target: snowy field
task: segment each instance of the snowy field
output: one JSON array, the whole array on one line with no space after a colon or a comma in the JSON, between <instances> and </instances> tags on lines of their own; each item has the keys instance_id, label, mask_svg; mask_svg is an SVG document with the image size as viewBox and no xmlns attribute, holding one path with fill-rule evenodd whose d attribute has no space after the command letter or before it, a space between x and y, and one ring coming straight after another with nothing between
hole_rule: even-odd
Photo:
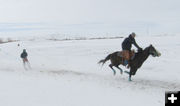
<instances>
[{"instance_id":1,"label":"snowy field","mask_svg":"<svg viewBox=\"0 0 180 106\"><path fill-rule=\"evenodd\" d=\"M139 36L135 39L139 45L144 48L152 44L163 55L155 58L151 56L145 62L142 67L138 70L136 75L132 77L132 82L128 82L128 75L124 73L121 76L118 70L116 76L113 76L113 73L109 67L109 61L102 67L96 63L101 59L103 59L110 53L121 50L121 44L124 38L114 39L81 40L57 41L42 39L29 41L27 40L23 40L16 42L0 44L0 56L1 60L0 75L0 106L133 106L164 106L165 102L165 90L180 90L180 72L179 68L180 62L180 36L156 36L150 37L142 36L144 37ZM24 70L20 54L25 47L29 55L28 58L31 64L32 70ZM19 42L20 46L17 46ZM125 71L125 68L121 66Z\"/></svg>"}]
</instances>

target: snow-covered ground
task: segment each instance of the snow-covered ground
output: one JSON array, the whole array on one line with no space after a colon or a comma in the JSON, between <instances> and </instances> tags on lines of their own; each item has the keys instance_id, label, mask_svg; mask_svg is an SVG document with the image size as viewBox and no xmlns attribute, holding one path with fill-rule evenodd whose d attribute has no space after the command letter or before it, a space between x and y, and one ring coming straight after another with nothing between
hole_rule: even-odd
<instances>
[{"instance_id":1,"label":"snow-covered ground","mask_svg":"<svg viewBox=\"0 0 180 106\"><path fill-rule=\"evenodd\" d=\"M179 51L180 43L180 36L156 36L150 37L142 36L144 37L138 36L136 39L139 45L144 48L152 44L155 48L161 52L162 56L157 58L150 56L132 79L133 81L129 83L127 74L120 75L119 71L114 77L111 70L108 66L109 61L102 67L96 63L100 60L104 58L110 53L121 50L121 43L124 38L114 39L78 40L60 41L55 41L43 39L33 40L29 41L25 40L10 43L0 44L0 86L0 106L133 106L164 106L165 102L165 90L180 90L180 72L179 68L180 60L180 49ZM28 58L32 66L32 70L24 70L20 56L20 54L25 47L29 55ZM123 70L127 70L123 66ZM20 46L16 45L20 44Z\"/></svg>"}]
</instances>

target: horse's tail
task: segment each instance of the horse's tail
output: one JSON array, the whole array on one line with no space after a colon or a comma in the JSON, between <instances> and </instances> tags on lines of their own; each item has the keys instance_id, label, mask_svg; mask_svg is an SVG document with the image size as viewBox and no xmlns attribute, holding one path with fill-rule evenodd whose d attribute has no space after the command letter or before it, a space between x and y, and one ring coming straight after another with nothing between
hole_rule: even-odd
<instances>
[{"instance_id":1,"label":"horse's tail","mask_svg":"<svg viewBox=\"0 0 180 106\"><path fill-rule=\"evenodd\" d=\"M101 64L101 62L103 66L104 64L104 63L110 59L111 55L110 53L106 58L99 61L98 64Z\"/></svg>"}]
</instances>

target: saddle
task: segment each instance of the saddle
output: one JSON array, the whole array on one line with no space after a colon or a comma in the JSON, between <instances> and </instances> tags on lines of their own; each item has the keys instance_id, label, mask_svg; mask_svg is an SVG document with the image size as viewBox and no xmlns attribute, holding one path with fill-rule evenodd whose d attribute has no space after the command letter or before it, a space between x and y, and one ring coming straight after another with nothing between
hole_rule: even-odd
<instances>
[{"instance_id":1,"label":"saddle","mask_svg":"<svg viewBox=\"0 0 180 106\"><path fill-rule=\"evenodd\" d=\"M122 57L122 63L123 65L125 60L129 61L130 60L134 57L135 53L135 51L134 50L130 51L128 50L124 50L119 52L118 53L117 55L121 57Z\"/></svg>"}]
</instances>

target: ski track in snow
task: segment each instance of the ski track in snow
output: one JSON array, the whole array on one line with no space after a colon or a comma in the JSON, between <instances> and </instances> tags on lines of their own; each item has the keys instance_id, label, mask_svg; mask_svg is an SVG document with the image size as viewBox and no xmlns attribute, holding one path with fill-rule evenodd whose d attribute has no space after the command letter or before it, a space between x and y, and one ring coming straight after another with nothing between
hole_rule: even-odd
<instances>
[{"instance_id":1,"label":"ski track in snow","mask_svg":"<svg viewBox=\"0 0 180 106\"><path fill-rule=\"evenodd\" d=\"M165 81L156 80L150 79L152 80L144 79L136 79L133 81L128 81L128 76L126 75L124 75L125 73L122 75L118 73L114 76L105 76L92 73L85 73L73 71L65 70L62 70L58 71L41 71L39 72L51 75L56 75L68 77L71 76L73 78L80 79L82 81L91 81L95 83L102 84L107 84L105 85L117 88L121 88L120 89L124 87L128 88L139 89L156 89L165 91L168 90L179 90L180 88L180 83L169 82ZM125 76L127 77L124 77Z\"/></svg>"}]
</instances>

